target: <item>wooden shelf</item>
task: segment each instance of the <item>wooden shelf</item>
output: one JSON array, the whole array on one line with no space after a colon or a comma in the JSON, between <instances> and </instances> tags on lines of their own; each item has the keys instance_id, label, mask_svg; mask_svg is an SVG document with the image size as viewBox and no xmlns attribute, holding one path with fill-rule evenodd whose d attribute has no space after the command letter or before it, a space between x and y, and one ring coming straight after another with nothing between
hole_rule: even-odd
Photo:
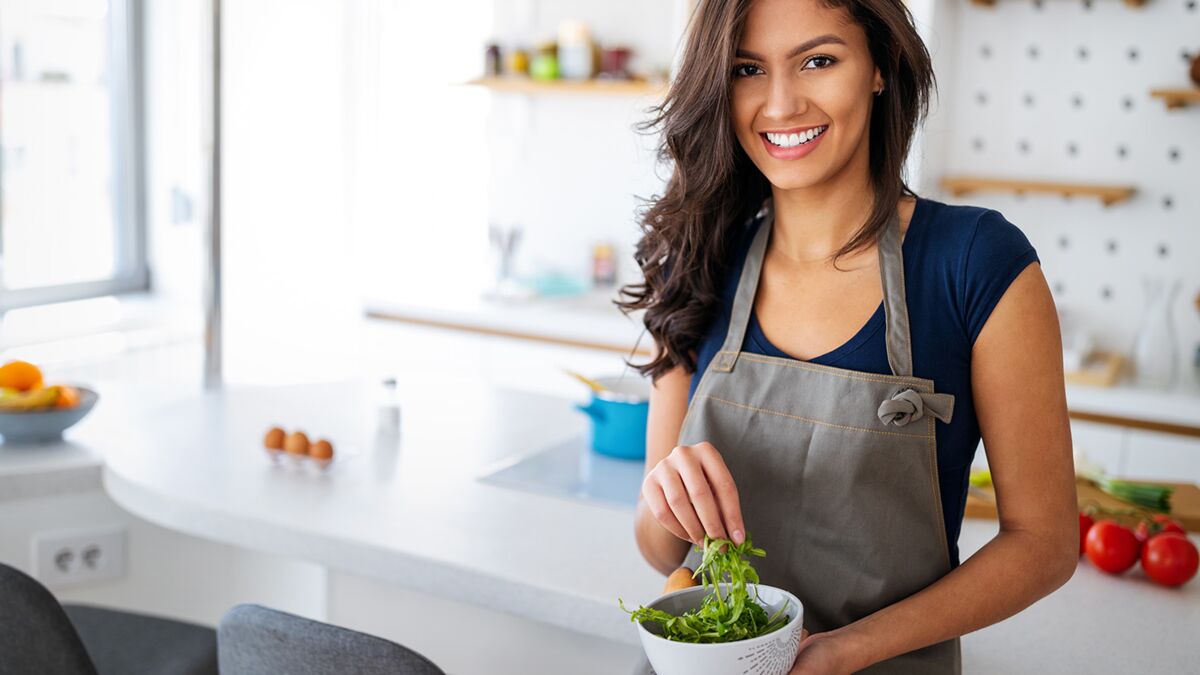
<instances>
[{"instance_id":1,"label":"wooden shelf","mask_svg":"<svg viewBox=\"0 0 1200 675\"><path fill-rule=\"evenodd\" d=\"M992 7L997 4L997 0L968 0L974 5L984 7ZM1146 4L1147 0L1122 0L1125 5L1132 8L1141 8Z\"/></svg>"},{"instance_id":2,"label":"wooden shelf","mask_svg":"<svg viewBox=\"0 0 1200 675\"><path fill-rule=\"evenodd\" d=\"M494 91L534 95L563 93L593 95L658 97L666 93L666 84L634 80L608 80L596 79L579 81L565 80L540 81L524 77L490 77L474 79L468 82L469 85L482 86Z\"/></svg>"},{"instance_id":3,"label":"wooden shelf","mask_svg":"<svg viewBox=\"0 0 1200 675\"><path fill-rule=\"evenodd\" d=\"M941 181L941 187L957 197L974 192L1004 192L1017 194L1030 193L1047 193L1073 197L1099 198L1106 207L1127 200L1135 194L1136 188L1132 186L1080 184L965 176L946 176Z\"/></svg>"},{"instance_id":4,"label":"wooden shelf","mask_svg":"<svg viewBox=\"0 0 1200 675\"><path fill-rule=\"evenodd\" d=\"M1158 89L1154 89L1149 92L1152 97L1163 99L1168 109L1173 109L1182 108L1192 104L1200 104L1200 87L1189 88L1170 89L1166 88Z\"/></svg>"}]
</instances>

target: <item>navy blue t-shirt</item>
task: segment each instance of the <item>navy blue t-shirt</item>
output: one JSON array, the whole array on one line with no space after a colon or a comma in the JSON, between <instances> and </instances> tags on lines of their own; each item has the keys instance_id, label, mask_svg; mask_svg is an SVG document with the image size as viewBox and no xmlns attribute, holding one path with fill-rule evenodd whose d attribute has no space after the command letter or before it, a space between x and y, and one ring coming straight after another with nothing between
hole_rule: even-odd
<instances>
[{"instance_id":1,"label":"navy blue t-shirt","mask_svg":"<svg viewBox=\"0 0 1200 675\"><path fill-rule=\"evenodd\" d=\"M951 205L919 196L902 245L911 334L914 376L934 381L935 391L956 397L952 423L936 423L937 462L945 526L953 565L959 564L957 543L967 496L969 470L981 437L973 403L971 383L971 348L998 301L1019 273L1039 258L1024 234L997 211L975 206ZM689 401L706 367L723 344L738 281L750 244L763 219L754 217L739 232L721 285L722 304L697 352L697 370L691 381ZM834 350L809 361L816 364L864 372L891 374L886 352L884 311L882 303L855 336ZM769 342L752 312L742 351L783 358L793 358Z\"/></svg>"}]
</instances>

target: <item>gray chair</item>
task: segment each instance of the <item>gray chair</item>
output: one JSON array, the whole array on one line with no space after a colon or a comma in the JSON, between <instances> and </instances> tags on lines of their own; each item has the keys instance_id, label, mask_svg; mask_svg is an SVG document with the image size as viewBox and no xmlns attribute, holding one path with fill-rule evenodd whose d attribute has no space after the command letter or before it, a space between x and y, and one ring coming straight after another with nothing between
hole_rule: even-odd
<instances>
[{"instance_id":1,"label":"gray chair","mask_svg":"<svg viewBox=\"0 0 1200 675\"><path fill-rule=\"evenodd\" d=\"M84 646L65 612L51 593L37 581L13 568L0 564L0 674L39 673L43 675L96 675L96 671Z\"/></svg>"},{"instance_id":2,"label":"gray chair","mask_svg":"<svg viewBox=\"0 0 1200 675\"><path fill-rule=\"evenodd\" d=\"M0 674L35 673L52 675L217 675L216 633L213 629L178 621L122 611L79 605L60 605L54 596L36 580L11 567L0 564L0 651Z\"/></svg>"},{"instance_id":3,"label":"gray chair","mask_svg":"<svg viewBox=\"0 0 1200 675\"><path fill-rule=\"evenodd\" d=\"M418 653L384 639L252 604L242 604L234 607L223 616L217 629L220 675L328 675L353 672L357 675L446 675L440 668Z\"/></svg>"}]
</instances>

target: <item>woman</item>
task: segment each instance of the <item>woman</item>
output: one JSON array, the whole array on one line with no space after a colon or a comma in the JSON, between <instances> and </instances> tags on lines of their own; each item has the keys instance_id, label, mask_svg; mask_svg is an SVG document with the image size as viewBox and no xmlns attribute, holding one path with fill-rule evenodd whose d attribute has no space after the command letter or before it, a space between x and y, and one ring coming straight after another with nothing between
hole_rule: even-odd
<instances>
[{"instance_id":1,"label":"woman","mask_svg":"<svg viewBox=\"0 0 1200 675\"><path fill-rule=\"evenodd\" d=\"M763 583L788 588L804 602L807 631L792 673L956 673L961 671L958 636L1009 617L1066 582L1077 563L1076 504L1056 311L1033 249L1022 233L995 210L946 204L916 196L901 179L902 167L934 82L930 59L901 0L703 0L695 17L675 82L651 126L663 132L662 154L675 168L666 190L645 215L638 255L645 281L625 289L625 309L642 309L658 353L642 370L653 377L646 477L636 516L636 537L644 558L665 574L697 563L694 545L707 535L741 541L748 530L768 557L755 561ZM968 470L982 435L996 490L1001 531L992 541L960 566L956 544L965 502Z\"/></svg>"}]
</instances>

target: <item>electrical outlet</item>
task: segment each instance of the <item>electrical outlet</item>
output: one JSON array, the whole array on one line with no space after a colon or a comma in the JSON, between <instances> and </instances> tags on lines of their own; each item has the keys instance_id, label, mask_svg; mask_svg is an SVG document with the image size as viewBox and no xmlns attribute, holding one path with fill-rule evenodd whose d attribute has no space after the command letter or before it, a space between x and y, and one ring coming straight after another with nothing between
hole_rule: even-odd
<instances>
[{"instance_id":1,"label":"electrical outlet","mask_svg":"<svg viewBox=\"0 0 1200 675\"><path fill-rule=\"evenodd\" d=\"M33 540L33 569L38 580L49 587L58 587L119 579L124 573L126 535L124 527L115 526L102 528L40 532L35 534Z\"/></svg>"}]
</instances>

